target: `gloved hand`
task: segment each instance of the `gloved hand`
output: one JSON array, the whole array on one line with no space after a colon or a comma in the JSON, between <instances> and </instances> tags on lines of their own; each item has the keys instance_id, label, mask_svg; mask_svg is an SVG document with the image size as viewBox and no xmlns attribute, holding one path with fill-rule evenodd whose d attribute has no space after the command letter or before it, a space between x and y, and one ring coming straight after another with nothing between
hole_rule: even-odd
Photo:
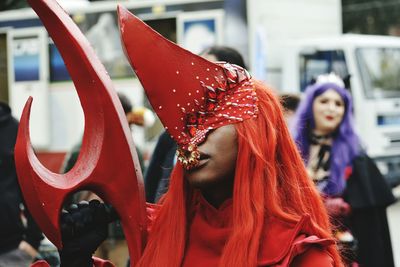
<instances>
[{"instance_id":1,"label":"gloved hand","mask_svg":"<svg viewBox=\"0 0 400 267\"><path fill-rule=\"evenodd\" d=\"M340 217L348 216L351 212L351 208L349 204L343 200L343 198L338 197L332 198L328 197L324 199L324 203L326 208L329 215L333 217L337 217L342 216Z\"/></svg>"},{"instance_id":2,"label":"gloved hand","mask_svg":"<svg viewBox=\"0 0 400 267\"><path fill-rule=\"evenodd\" d=\"M63 247L61 251L59 251L61 263L61 267L88 267L93 265L92 255L100 244L107 238L108 232L108 223L109 223L117 219L118 217L114 209L109 205L101 203L97 200L93 200L89 202L83 201L78 204L72 204L68 210L63 210L60 218Z\"/></svg>"}]
</instances>

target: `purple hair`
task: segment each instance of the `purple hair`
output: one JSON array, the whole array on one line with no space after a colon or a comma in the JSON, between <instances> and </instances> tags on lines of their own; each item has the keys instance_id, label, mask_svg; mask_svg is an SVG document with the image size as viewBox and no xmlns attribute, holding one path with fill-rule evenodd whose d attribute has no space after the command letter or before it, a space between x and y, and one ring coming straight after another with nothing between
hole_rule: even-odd
<instances>
[{"instance_id":1,"label":"purple hair","mask_svg":"<svg viewBox=\"0 0 400 267\"><path fill-rule=\"evenodd\" d=\"M306 88L304 98L301 102L297 110L293 125L294 138L296 143L305 162L307 163L309 157L310 139L311 130L315 128L313 112L313 102L316 97L322 94L329 89L334 89L343 99L345 106L345 112L342 120L338 128L333 135L333 140L331 152L330 173L330 177L328 183L323 192L329 196L340 195L344 190L346 185L345 178L345 168L350 165L355 156L359 155L360 151L360 141L354 130L353 125L352 101L351 96L347 90L335 83L319 83L311 85Z\"/></svg>"}]
</instances>

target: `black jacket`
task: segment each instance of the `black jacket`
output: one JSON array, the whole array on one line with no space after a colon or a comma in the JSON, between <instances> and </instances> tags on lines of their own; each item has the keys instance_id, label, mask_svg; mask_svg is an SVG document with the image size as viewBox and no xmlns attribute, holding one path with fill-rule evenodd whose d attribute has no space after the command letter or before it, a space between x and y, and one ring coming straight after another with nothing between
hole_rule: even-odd
<instances>
[{"instance_id":1,"label":"black jacket","mask_svg":"<svg viewBox=\"0 0 400 267\"><path fill-rule=\"evenodd\" d=\"M343 198L349 203L352 208L352 212L348 218L347 224L358 242L357 260L360 265L366 267L374 267L378 266L387 267L394 267L390 235L386 213L386 207L395 202L396 200L392 193L391 189L379 171L373 160L369 158L366 154L361 154L353 160L353 168L352 173L347 182Z\"/></svg>"},{"instance_id":2,"label":"black jacket","mask_svg":"<svg viewBox=\"0 0 400 267\"><path fill-rule=\"evenodd\" d=\"M372 159L365 154L361 154L353 160L353 168L352 173L346 185L345 197L353 209L358 209L374 207L386 207L394 203L396 200L392 193L391 189Z\"/></svg>"},{"instance_id":3,"label":"black jacket","mask_svg":"<svg viewBox=\"0 0 400 267\"><path fill-rule=\"evenodd\" d=\"M145 181L146 201L152 203L156 203L159 199L167 190L169 186L169 178L172 170L174 166L174 159L177 147L175 142L167 132L163 132L160 136L157 143L155 148L149 165L146 171L145 176Z\"/></svg>"},{"instance_id":4,"label":"black jacket","mask_svg":"<svg viewBox=\"0 0 400 267\"><path fill-rule=\"evenodd\" d=\"M22 195L18 183L14 159L14 149L18 127L18 121L11 116L10 108L5 104L0 102L0 215L0 254L9 251L18 247L19 243L23 240L27 241L30 245L37 249L43 236L40 230L28 212L24 208Z\"/></svg>"}]
</instances>

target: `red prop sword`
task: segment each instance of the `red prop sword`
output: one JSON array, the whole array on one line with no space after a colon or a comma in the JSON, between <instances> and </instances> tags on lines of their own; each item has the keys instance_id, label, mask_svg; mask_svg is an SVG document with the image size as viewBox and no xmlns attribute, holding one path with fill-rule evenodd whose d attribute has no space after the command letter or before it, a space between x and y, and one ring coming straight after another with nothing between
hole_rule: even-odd
<instances>
[{"instance_id":1,"label":"red prop sword","mask_svg":"<svg viewBox=\"0 0 400 267\"><path fill-rule=\"evenodd\" d=\"M15 157L19 181L27 206L40 227L49 239L60 249L62 246L59 217L63 202L69 194L81 190L90 190L96 193L106 202L112 204L119 214L128 244L131 261L131 266L137 262L141 255L146 240L146 217L144 191L142 177L135 148L123 110L107 72L84 36L69 16L58 4L55 0L27 0L38 15L61 53L78 93L85 116L85 130L80 154L76 164L71 171L65 174L52 173L39 162L32 148L29 135L29 120L32 98L28 99L22 114L15 151Z\"/></svg>"}]
</instances>

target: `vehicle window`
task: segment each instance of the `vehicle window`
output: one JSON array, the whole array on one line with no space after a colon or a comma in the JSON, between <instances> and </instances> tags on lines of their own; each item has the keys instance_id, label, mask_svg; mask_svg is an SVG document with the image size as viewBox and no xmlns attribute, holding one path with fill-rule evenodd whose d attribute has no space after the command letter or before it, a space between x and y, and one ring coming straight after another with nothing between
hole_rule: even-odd
<instances>
[{"instance_id":1,"label":"vehicle window","mask_svg":"<svg viewBox=\"0 0 400 267\"><path fill-rule=\"evenodd\" d=\"M300 54L300 87L302 92L305 90L306 86L310 84L312 80L316 78L319 75L334 72L343 79L348 78L349 75L343 50L331 50L321 51L317 50L310 52L305 52Z\"/></svg>"},{"instance_id":2,"label":"vehicle window","mask_svg":"<svg viewBox=\"0 0 400 267\"><path fill-rule=\"evenodd\" d=\"M362 80L365 94L367 98L372 98L376 99L385 98L395 98L400 97L400 48L360 48L356 50L356 57Z\"/></svg>"}]
</instances>

